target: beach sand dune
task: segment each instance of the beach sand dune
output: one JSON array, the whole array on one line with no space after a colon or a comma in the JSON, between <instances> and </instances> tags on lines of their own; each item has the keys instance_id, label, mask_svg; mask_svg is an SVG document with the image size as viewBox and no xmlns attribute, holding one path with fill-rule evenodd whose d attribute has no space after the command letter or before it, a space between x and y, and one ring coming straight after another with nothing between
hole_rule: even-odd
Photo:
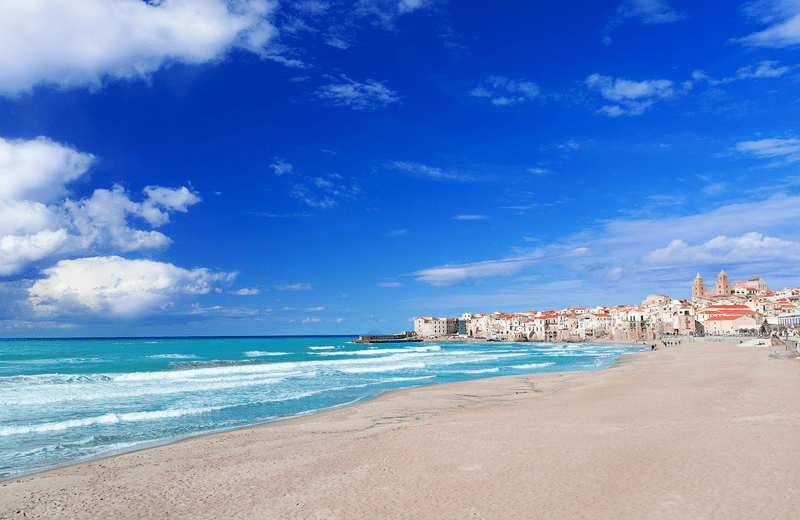
<instances>
[{"instance_id":1,"label":"beach sand dune","mask_svg":"<svg viewBox=\"0 0 800 520\"><path fill-rule=\"evenodd\" d=\"M333 519L418 518L454 519L571 518L598 519L800 519L800 360L770 360L763 348L744 348L722 343L685 343L677 347L630 355L613 368L595 372L513 376L391 392L363 404L306 417L218 434L0 482L0 518L276 518Z\"/></svg>"}]
</instances>

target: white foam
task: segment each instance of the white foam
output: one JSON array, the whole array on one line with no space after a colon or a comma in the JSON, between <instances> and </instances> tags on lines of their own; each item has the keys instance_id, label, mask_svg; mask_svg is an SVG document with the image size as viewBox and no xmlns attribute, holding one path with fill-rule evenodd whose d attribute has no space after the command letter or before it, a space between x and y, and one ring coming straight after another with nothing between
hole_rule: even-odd
<instances>
[{"instance_id":1,"label":"white foam","mask_svg":"<svg viewBox=\"0 0 800 520\"><path fill-rule=\"evenodd\" d=\"M308 348L312 350L323 350L334 349L337 347L333 346L312 346Z\"/></svg>"},{"instance_id":2,"label":"white foam","mask_svg":"<svg viewBox=\"0 0 800 520\"><path fill-rule=\"evenodd\" d=\"M243 353L247 357L254 357L273 356L277 356L290 355L286 352L278 352L256 351L248 351Z\"/></svg>"},{"instance_id":3,"label":"white foam","mask_svg":"<svg viewBox=\"0 0 800 520\"><path fill-rule=\"evenodd\" d=\"M182 354L160 354L156 355L146 356L151 359L198 359L196 355Z\"/></svg>"},{"instance_id":4,"label":"white foam","mask_svg":"<svg viewBox=\"0 0 800 520\"><path fill-rule=\"evenodd\" d=\"M529 369L541 368L554 365L554 362L547 362L543 363L539 363L529 364L517 365L511 366L511 368L520 369L524 370Z\"/></svg>"},{"instance_id":5,"label":"white foam","mask_svg":"<svg viewBox=\"0 0 800 520\"><path fill-rule=\"evenodd\" d=\"M492 373L499 372L499 368L495 367L493 368L470 370L457 371L456 373L471 374Z\"/></svg>"},{"instance_id":6,"label":"white foam","mask_svg":"<svg viewBox=\"0 0 800 520\"><path fill-rule=\"evenodd\" d=\"M0 428L0 436L5 436L32 433L38 433L68 430L68 429L95 425L105 425L123 422L143 421L177 417L200 414L218 410L224 407L207 407L205 408L177 409L145 412L135 412L119 414L109 413L100 416L50 423L22 426L13 426Z\"/></svg>"},{"instance_id":7,"label":"white foam","mask_svg":"<svg viewBox=\"0 0 800 520\"><path fill-rule=\"evenodd\" d=\"M341 355L362 356L375 356L388 354L421 353L436 352L441 350L441 347L437 345L432 345L430 346L418 346L399 348L373 348L350 351L324 352L318 352L317 355L324 356L337 356Z\"/></svg>"},{"instance_id":8,"label":"white foam","mask_svg":"<svg viewBox=\"0 0 800 520\"><path fill-rule=\"evenodd\" d=\"M342 372L352 374L388 372L409 369L418 369L425 368L425 363L420 362L418 363L412 363L388 365L369 366L357 367L344 367L338 369Z\"/></svg>"},{"instance_id":9,"label":"white foam","mask_svg":"<svg viewBox=\"0 0 800 520\"><path fill-rule=\"evenodd\" d=\"M232 380L219 379L211 381L207 380L192 382L179 381L167 386L134 386L128 385L107 387L87 387L75 388L65 391L61 388L45 392L41 387L31 388L26 391L0 397L0 403L4 406L23 406L38 405L84 401L95 401L106 400L115 402L126 399L181 394L192 395L214 391L272 385L284 381L285 378L259 376L258 378L240 378Z\"/></svg>"}]
</instances>

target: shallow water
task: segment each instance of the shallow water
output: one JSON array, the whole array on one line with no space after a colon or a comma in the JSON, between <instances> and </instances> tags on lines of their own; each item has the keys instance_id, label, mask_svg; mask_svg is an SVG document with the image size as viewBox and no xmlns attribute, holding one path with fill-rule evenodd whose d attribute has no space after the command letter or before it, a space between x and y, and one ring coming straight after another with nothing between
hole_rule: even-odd
<instances>
[{"instance_id":1,"label":"shallow water","mask_svg":"<svg viewBox=\"0 0 800 520\"><path fill-rule=\"evenodd\" d=\"M422 343L367 345L350 343L351 337L272 337L264 338L236 338L57 340L0 341L0 479L33 471L163 443L190 436L242 427L333 408L367 400L385 391L416 386L525 373L596 370L612 365L620 354L641 350L641 347L589 344L489 343Z\"/></svg>"}]
</instances>

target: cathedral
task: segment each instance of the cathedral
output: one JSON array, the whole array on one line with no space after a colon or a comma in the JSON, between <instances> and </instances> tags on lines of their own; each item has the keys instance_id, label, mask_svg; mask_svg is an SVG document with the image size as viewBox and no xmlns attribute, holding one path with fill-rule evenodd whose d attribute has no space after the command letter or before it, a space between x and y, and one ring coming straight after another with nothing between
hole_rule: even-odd
<instances>
[{"instance_id":1,"label":"cathedral","mask_svg":"<svg viewBox=\"0 0 800 520\"><path fill-rule=\"evenodd\" d=\"M734 286L729 282L727 274L722 269L718 276L717 283L714 289L709 291L699 272L694 280L692 287L692 299L703 298L723 297L728 296L734 293Z\"/></svg>"}]
</instances>

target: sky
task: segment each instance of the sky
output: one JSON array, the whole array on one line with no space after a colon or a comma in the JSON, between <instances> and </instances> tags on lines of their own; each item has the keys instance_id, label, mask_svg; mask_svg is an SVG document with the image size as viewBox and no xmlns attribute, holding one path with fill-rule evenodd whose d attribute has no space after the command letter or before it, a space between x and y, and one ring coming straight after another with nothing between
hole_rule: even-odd
<instances>
[{"instance_id":1,"label":"sky","mask_svg":"<svg viewBox=\"0 0 800 520\"><path fill-rule=\"evenodd\" d=\"M637 0L542 2L411 0L69 0L3 0L0 13L0 337L352 334L412 330L414 317L637 304L653 293L690 299L692 278L699 272L711 286L722 268L735 281L762 276L773 289L800 286L800 4L793 0L721 1Z\"/></svg>"}]
</instances>

